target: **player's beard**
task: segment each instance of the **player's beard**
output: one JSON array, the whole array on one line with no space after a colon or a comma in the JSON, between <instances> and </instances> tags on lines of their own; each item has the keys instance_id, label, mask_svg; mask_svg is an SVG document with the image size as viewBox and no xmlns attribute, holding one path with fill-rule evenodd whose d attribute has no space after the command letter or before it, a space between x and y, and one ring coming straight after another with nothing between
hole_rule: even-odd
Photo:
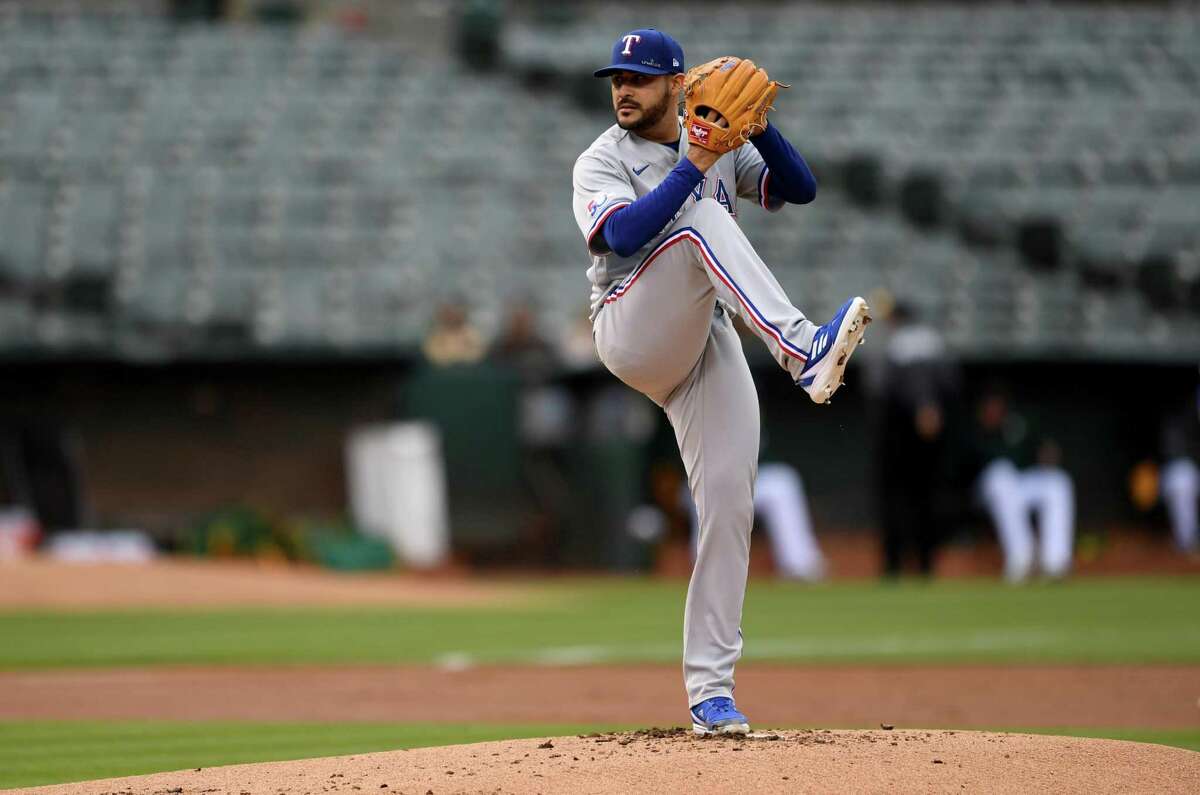
<instances>
[{"instance_id":1,"label":"player's beard","mask_svg":"<svg viewBox=\"0 0 1200 795\"><path fill-rule=\"evenodd\" d=\"M665 114L672 109L675 104L672 90L668 89L664 93L660 102L648 108L644 109L641 118L631 124L622 123L618 114L617 123L622 129L637 132L641 132L651 128L658 124Z\"/></svg>"}]
</instances>

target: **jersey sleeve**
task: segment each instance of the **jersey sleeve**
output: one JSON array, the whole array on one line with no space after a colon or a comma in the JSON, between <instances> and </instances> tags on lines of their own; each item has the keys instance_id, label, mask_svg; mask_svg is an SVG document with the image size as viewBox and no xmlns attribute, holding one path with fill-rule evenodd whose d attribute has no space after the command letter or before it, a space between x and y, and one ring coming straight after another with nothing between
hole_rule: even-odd
<instances>
[{"instance_id":1,"label":"jersey sleeve","mask_svg":"<svg viewBox=\"0 0 1200 795\"><path fill-rule=\"evenodd\" d=\"M606 219L619 209L632 203L636 195L629 179L619 164L594 153L586 153L577 160L573 173L573 211L590 253L601 257L611 253L603 235L599 233Z\"/></svg>"},{"instance_id":2,"label":"jersey sleeve","mask_svg":"<svg viewBox=\"0 0 1200 795\"><path fill-rule=\"evenodd\" d=\"M735 152L735 171L738 197L755 201L758 205L770 211L779 210L786 203L781 199L771 199L768 194L768 188L770 173L760 153L751 143L747 142Z\"/></svg>"}]
</instances>

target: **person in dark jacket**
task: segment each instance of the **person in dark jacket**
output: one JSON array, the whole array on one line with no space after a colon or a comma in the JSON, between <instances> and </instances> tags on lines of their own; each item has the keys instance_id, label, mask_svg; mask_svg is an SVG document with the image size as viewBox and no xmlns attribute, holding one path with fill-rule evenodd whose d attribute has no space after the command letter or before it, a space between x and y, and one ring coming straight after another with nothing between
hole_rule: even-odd
<instances>
[{"instance_id":1,"label":"person in dark jacket","mask_svg":"<svg viewBox=\"0 0 1200 795\"><path fill-rule=\"evenodd\" d=\"M957 386L957 373L946 354L944 341L935 329L918 321L912 309L899 302L890 315L891 332L888 342L878 397L879 406L880 470L878 479L882 535L883 571L888 578L901 574L909 558L914 558L917 570L926 577L933 573L937 548L943 536L937 498L944 484L945 460L948 450L946 429L950 403Z\"/></svg>"}]
</instances>

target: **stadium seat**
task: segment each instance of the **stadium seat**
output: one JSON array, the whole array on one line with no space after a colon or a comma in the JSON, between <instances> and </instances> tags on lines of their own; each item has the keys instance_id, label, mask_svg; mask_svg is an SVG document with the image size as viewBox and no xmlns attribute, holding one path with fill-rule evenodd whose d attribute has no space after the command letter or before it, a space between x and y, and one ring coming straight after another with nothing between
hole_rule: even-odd
<instances>
[{"instance_id":1,"label":"stadium seat","mask_svg":"<svg viewBox=\"0 0 1200 795\"><path fill-rule=\"evenodd\" d=\"M501 40L509 72L475 74L404 39L346 35L330 27L178 26L151 13L107 13L71 4L6 11L0 30L0 283L59 285L93 310L106 282L112 287L109 324L66 310L45 324L55 342L111 338L115 350L129 343L123 329L187 327L203 345L207 326L230 344L414 350L435 294L456 290L482 295L479 316L491 324L515 289L528 293L565 327L587 294L584 249L563 202L573 160L611 119L602 98L578 105L571 84L591 86L595 54L607 52L613 27L636 27L658 7L641 0L620 6L582 7L544 36L536 16L512 19ZM1165 356L1197 351L1189 303L1168 298L1193 295L1200 182L1200 106L1193 57L1200 43L1194 11L1170 6L1009 6L997 3L971 7L760 5L731 8L719 22L683 17L673 23L693 63L730 52L747 52L793 88L781 94L772 118L812 163L822 187L817 203L788 210L795 222L780 224L747 206L739 220L784 284L814 316L833 310L843 291L888 286L930 310L952 306L944 327L964 352L1005 348L1036 357L1053 337L1088 351L1116 351L1128 342L1104 320L1128 312L1131 326L1169 329L1145 343ZM523 82L537 73L561 78L545 85ZM16 343L15 332L0 336L0 349Z\"/></svg>"}]
</instances>

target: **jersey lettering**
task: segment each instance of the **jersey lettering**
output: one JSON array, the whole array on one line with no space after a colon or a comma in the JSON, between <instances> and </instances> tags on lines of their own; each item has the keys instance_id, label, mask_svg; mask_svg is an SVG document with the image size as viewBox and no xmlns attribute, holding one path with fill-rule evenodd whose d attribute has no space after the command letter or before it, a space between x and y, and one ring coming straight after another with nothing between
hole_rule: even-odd
<instances>
[{"instance_id":1,"label":"jersey lettering","mask_svg":"<svg viewBox=\"0 0 1200 795\"><path fill-rule=\"evenodd\" d=\"M717 187L714 197L716 201L724 206L731 216L735 214L731 201L723 180L718 178Z\"/></svg>"},{"instance_id":2,"label":"jersey lettering","mask_svg":"<svg viewBox=\"0 0 1200 795\"><path fill-rule=\"evenodd\" d=\"M718 177L716 183L716 189L712 197L724 207L731 216L736 216L736 212L734 208L733 203L725 185L723 178ZM706 189L708 184L708 177L704 176L694 189L692 189L691 196L694 202L699 202L704 198Z\"/></svg>"},{"instance_id":3,"label":"jersey lettering","mask_svg":"<svg viewBox=\"0 0 1200 795\"><path fill-rule=\"evenodd\" d=\"M671 221L655 234L638 252L622 257L606 249L603 238L596 235L597 222L618 205L629 204L652 192L671 167L671 160L679 161L665 153L662 144L631 135L614 124L578 159L573 171L573 212L592 261L589 276L597 290L608 289L614 281L624 278L637 264L679 221L680 217L706 200L716 201L736 222L740 214L739 201L743 195L752 201L758 200L759 184L765 171L763 161L752 145L733 151L718 161L683 194L686 200L677 208ZM637 60L645 42L644 34L642 42L617 40L617 52L628 44L630 63ZM680 133L687 134L688 127L682 117Z\"/></svg>"}]
</instances>

